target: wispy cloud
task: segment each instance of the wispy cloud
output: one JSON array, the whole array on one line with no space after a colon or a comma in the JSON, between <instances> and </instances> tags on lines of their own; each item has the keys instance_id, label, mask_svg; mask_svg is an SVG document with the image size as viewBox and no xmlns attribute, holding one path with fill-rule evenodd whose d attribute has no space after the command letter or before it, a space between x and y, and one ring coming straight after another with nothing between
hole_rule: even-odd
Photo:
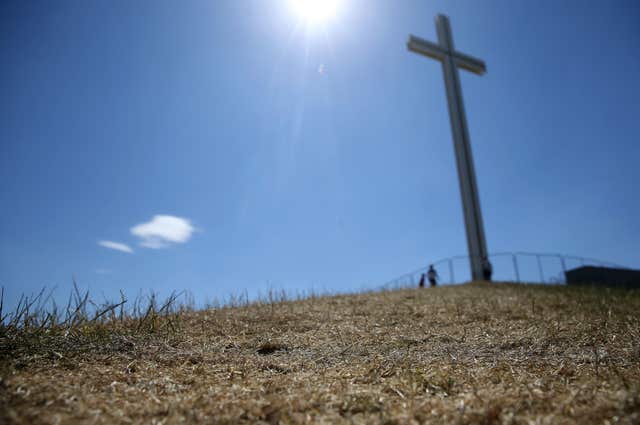
<instances>
[{"instance_id":1,"label":"wispy cloud","mask_svg":"<svg viewBox=\"0 0 640 425\"><path fill-rule=\"evenodd\" d=\"M168 215L155 215L149 222L141 223L131 228L131 233L140 239L140 245L147 248L158 249L167 247L172 244L183 243L187 242L191 237L195 229L189 220L184 218Z\"/></svg>"},{"instance_id":2,"label":"wispy cloud","mask_svg":"<svg viewBox=\"0 0 640 425\"><path fill-rule=\"evenodd\" d=\"M133 250L127 245L123 243L116 242L107 240L101 240L99 241L98 242L98 246L99 245L106 248L123 252L128 253L133 253Z\"/></svg>"}]
</instances>

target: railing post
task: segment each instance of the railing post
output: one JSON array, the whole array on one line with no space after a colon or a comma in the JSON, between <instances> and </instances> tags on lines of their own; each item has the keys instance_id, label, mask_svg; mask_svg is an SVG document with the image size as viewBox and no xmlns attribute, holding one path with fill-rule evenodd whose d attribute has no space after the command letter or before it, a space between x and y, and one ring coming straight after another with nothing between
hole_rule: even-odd
<instances>
[{"instance_id":1,"label":"railing post","mask_svg":"<svg viewBox=\"0 0 640 425\"><path fill-rule=\"evenodd\" d=\"M541 256L536 254L536 257L539 271L541 282L542 283L544 283L544 277L542 265L540 257Z\"/></svg>"},{"instance_id":2,"label":"railing post","mask_svg":"<svg viewBox=\"0 0 640 425\"><path fill-rule=\"evenodd\" d=\"M455 283L454 272L453 268L453 264L452 259L449 259L448 262L450 277L450 282L451 284Z\"/></svg>"},{"instance_id":3,"label":"railing post","mask_svg":"<svg viewBox=\"0 0 640 425\"><path fill-rule=\"evenodd\" d=\"M559 255L560 260L562 269L563 271L563 275L562 279L566 284L566 270L567 272L565 260L563 256Z\"/></svg>"},{"instance_id":4,"label":"railing post","mask_svg":"<svg viewBox=\"0 0 640 425\"><path fill-rule=\"evenodd\" d=\"M517 258L516 254L514 254L513 253L512 258L513 263L517 282L520 283L520 277L518 265Z\"/></svg>"}]
</instances>

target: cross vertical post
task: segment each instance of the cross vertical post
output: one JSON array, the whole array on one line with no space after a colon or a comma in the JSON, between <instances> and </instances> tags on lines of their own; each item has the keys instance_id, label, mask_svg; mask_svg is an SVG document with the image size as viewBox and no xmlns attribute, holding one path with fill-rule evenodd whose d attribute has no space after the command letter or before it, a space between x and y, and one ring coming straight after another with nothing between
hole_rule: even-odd
<instances>
[{"instance_id":1,"label":"cross vertical post","mask_svg":"<svg viewBox=\"0 0 640 425\"><path fill-rule=\"evenodd\" d=\"M436 26L438 38L438 43L433 43L411 35L407 45L409 50L438 60L442 63L458 174L463 209L472 280L483 280L483 262L488 256L475 172L458 70L459 67L482 76L486 71L486 66L483 61L456 51L454 45L448 17L439 14L436 18Z\"/></svg>"}]
</instances>

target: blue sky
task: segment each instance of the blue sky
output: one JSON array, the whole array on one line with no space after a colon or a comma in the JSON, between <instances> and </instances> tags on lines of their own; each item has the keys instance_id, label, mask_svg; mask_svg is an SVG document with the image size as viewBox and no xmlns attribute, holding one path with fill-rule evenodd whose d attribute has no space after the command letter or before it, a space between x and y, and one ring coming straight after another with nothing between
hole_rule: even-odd
<instances>
[{"instance_id":1,"label":"blue sky","mask_svg":"<svg viewBox=\"0 0 640 425\"><path fill-rule=\"evenodd\" d=\"M4 2L0 8L0 207L0 281L9 300L47 285L67 294L74 275L81 287L111 299L120 288L129 293L189 289L200 300L247 290L251 295L269 288L341 291L375 287L390 278L440 258L467 252L441 67L437 62L406 51L409 33L435 41L434 15L450 15L457 49L485 60L489 71L483 77L461 72L489 252L526 250L584 255L638 268L640 153L638 116L640 112L640 6L639 2L387 1L344 0L334 18L321 25L306 26L287 0L215 1L110 1ZM100 240L125 244L133 253L99 245Z\"/></svg>"}]
</instances>

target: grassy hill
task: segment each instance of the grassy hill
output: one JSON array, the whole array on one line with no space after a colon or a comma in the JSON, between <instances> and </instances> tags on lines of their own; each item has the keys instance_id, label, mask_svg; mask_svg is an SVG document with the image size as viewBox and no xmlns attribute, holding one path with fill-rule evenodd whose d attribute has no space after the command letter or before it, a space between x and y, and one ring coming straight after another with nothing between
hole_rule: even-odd
<instances>
[{"instance_id":1,"label":"grassy hill","mask_svg":"<svg viewBox=\"0 0 640 425\"><path fill-rule=\"evenodd\" d=\"M119 317L115 308L97 320L60 324L42 324L18 327L3 326L0 333L0 422L9 423L283 423L458 423L463 424L528 423L640 423L640 293L597 289L474 283L460 286L310 298L297 301L277 301L201 311L161 311L152 308L136 318Z\"/></svg>"}]
</instances>

